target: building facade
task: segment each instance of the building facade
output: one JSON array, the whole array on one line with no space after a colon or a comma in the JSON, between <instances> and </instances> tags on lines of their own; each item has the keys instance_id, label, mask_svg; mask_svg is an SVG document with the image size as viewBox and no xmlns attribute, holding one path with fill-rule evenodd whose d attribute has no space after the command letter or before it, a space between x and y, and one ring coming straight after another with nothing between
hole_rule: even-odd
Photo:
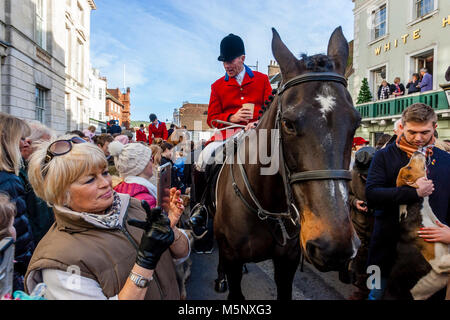
<instances>
[{"instance_id":1,"label":"building facade","mask_svg":"<svg viewBox=\"0 0 450 320\"><path fill-rule=\"evenodd\" d=\"M441 138L450 138L450 112L447 97L449 93L444 91L441 87L446 81L444 76L447 69L450 65L450 0L353 0L355 5L354 15L353 71L349 80L349 90L356 103L363 78L367 78L374 101L356 106L362 115L363 119L362 125L356 134L370 140L372 145L383 132L392 134L393 125L396 120L400 118L403 110L412 103L419 102L431 105L439 116L438 129ZM383 79L392 84L396 77L400 77L402 83L406 86L414 73L418 73L421 68L426 68L433 77L433 90L427 92L401 96L396 98L378 101L378 89Z\"/></svg>"},{"instance_id":2,"label":"building facade","mask_svg":"<svg viewBox=\"0 0 450 320\"><path fill-rule=\"evenodd\" d=\"M102 129L106 130L106 123L107 119L106 114L106 97L107 81L105 77L101 77L99 70L91 67L90 69L89 78L90 98L88 106L88 110L89 124L96 126L97 130L96 132L101 133Z\"/></svg>"},{"instance_id":3,"label":"building facade","mask_svg":"<svg viewBox=\"0 0 450 320\"><path fill-rule=\"evenodd\" d=\"M89 125L89 114L90 92L89 84L90 64L90 19L91 11L97 9L93 0L65 0L65 16L63 29L65 33L65 72L66 76L65 95L66 131L86 129Z\"/></svg>"},{"instance_id":4,"label":"building facade","mask_svg":"<svg viewBox=\"0 0 450 320\"><path fill-rule=\"evenodd\" d=\"M121 126L125 127L126 129L130 129L130 95L131 91L129 87L127 87L126 92L122 92L119 88L115 89L107 89L108 93L112 96L117 100L118 100L123 107L121 111L120 118L121 116L120 120Z\"/></svg>"},{"instance_id":5,"label":"building facade","mask_svg":"<svg viewBox=\"0 0 450 320\"><path fill-rule=\"evenodd\" d=\"M122 115L124 108L124 106L121 101L116 98L115 96L110 93L109 89L107 89L106 94L106 117L107 121L113 120L117 120L119 121L119 125L122 126Z\"/></svg>"},{"instance_id":6,"label":"building facade","mask_svg":"<svg viewBox=\"0 0 450 320\"><path fill-rule=\"evenodd\" d=\"M65 73L64 69L65 59L65 49L64 20L65 2L58 0L1 0L0 7L0 111L13 115L26 120L38 120L61 134L66 128L64 101Z\"/></svg>"}]
</instances>

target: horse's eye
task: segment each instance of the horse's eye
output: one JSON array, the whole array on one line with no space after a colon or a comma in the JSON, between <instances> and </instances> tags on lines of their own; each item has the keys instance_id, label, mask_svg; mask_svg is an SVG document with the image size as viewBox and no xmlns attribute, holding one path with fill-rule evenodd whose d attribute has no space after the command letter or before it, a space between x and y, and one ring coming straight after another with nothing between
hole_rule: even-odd
<instances>
[{"instance_id":1,"label":"horse's eye","mask_svg":"<svg viewBox=\"0 0 450 320\"><path fill-rule=\"evenodd\" d=\"M292 134L296 134L296 128L294 123L289 120L285 119L283 119L282 123L288 133Z\"/></svg>"}]
</instances>

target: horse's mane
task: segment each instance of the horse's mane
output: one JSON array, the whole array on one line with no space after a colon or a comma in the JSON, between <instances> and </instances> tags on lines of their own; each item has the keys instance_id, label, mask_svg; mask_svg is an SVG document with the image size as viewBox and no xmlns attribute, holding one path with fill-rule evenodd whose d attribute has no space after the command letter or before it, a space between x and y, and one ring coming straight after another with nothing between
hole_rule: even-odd
<instances>
[{"instance_id":1,"label":"horse's mane","mask_svg":"<svg viewBox=\"0 0 450 320\"><path fill-rule=\"evenodd\" d=\"M302 61L305 67L306 67L306 71L313 72L330 72L334 70L334 63L332 59L326 55L322 54L318 54L310 56L309 56L305 54L301 54Z\"/></svg>"}]
</instances>

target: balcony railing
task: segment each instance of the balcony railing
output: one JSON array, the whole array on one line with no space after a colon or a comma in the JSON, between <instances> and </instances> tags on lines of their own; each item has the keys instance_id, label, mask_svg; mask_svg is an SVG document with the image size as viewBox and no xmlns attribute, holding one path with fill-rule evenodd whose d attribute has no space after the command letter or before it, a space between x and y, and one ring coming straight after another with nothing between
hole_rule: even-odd
<instances>
[{"instance_id":1,"label":"balcony railing","mask_svg":"<svg viewBox=\"0 0 450 320\"><path fill-rule=\"evenodd\" d=\"M449 109L449 103L445 91L441 90L434 91L430 91L426 93L419 93L383 100L356 105L355 106L360 113L363 119L367 118L388 117L394 116L402 114L403 110L412 104L417 103L423 103L429 105L435 110L442 110Z\"/></svg>"}]
</instances>

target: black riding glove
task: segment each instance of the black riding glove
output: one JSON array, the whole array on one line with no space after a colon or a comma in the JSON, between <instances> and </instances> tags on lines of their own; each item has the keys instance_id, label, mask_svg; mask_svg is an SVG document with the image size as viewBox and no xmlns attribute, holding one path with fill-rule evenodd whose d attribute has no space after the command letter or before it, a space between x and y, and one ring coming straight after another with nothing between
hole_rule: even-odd
<instances>
[{"instance_id":1,"label":"black riding glove","mask_svg":"<svg viewBox=\"0 0 450 320\"><path fill-rule=\"evenodd\" d=\"M151 209L146 201L140 201L147 214L146 221L142 221L131 219L127 222L130 225L144 230L141 240L137 255L136 262L138 265L146 269L154 270L163 252L168 249L174 240L174 234L172 229L170 226L170 221L166 214L163 213L160 207L156 207Z\"/></svg>"}]
</instances>

